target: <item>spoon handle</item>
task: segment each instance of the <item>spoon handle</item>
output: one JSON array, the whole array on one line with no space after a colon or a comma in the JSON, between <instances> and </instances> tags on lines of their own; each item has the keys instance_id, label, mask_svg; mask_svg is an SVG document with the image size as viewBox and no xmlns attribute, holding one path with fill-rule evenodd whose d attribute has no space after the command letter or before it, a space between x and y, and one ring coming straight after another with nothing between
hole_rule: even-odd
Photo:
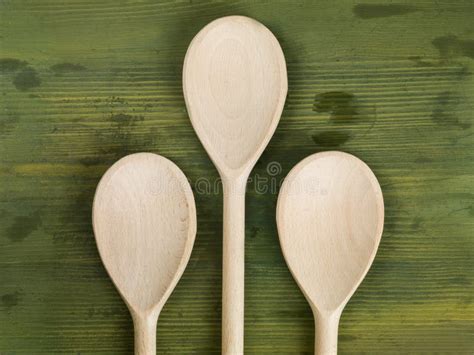
<instances>
[{"instance_id":1,"label":"spoon handle","mask_svg":"<svg viewBox=\"0 0 474 355\"><path fill-rule=\"evenodd\" d=\"M245 260L244 256L245 244L245 194L246 180L238 179L223 182L224 201L223 222L223 274L222 297L222 354L243 354L244 332L244 276Z\"/></svg>"},{"instance_id":2,"label":"spoon handle","mask_svg":"<svg viewBox=\"0 0 474 355\"><path fill-rule=\"evenodd\" d=\"M340 316L339 312L327 315L318 314L315 312L315 355L337 355L338 329Z\"/></svg>"},{"instance_id":3,"label":"spoon handle","mask_svg":"<svg viewBox=\"0 0 474 355\"><path fill-rule=\"evenodd\" d=\"M157 317L152 315L139 315L135 313L132 313L133 323L134 323L135 351L135 355L156 355L156 337L157 321Z\"/></svg>"}]
</instances>

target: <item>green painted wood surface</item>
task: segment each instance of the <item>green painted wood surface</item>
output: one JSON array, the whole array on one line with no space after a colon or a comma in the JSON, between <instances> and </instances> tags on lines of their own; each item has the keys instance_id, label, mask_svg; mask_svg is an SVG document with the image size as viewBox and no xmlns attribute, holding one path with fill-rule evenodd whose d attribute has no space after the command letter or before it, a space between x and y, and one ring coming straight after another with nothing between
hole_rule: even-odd
<instances>
[{"instance_id":1,"label":"green painted wood surface","mask_svg":"<svg viewBox=\"0 0 474 355\"><path fill-rule=\"evenodd\" d=\"M194 184L198 211L198 236L186 273L161 314L158 330L158 352L170 354L216 353L220 352L221 192L202 193L195 185L204 179L215 180L217 175L188 121L181 89L181 70L186 47L200 28L216 17L238 13L256 18L268 26L280 40L288 62L289 93L284 113L275 135L251 176L278 182L299 160L315 152L336 148L357 155L371 166L382 184L386 205L385 231L374 265L342 316L339 339L340 354L474 353L473 260L473 133L474 5L472 1L330 1L190 2L59 0L0 0L0 354L127 354L133 350L132 321L100 262L91 227L91 203L96 183L110 164L127 153L150 150L176 161ZM280 354L312 353L314 337L312 313L288 271L280 251L275 222L276 191L271 187L265 194L250 184L247 199L245 348L247 354ZM278 163L276 170L266 171L270 162Z\"/></svg>"}]
</instances>

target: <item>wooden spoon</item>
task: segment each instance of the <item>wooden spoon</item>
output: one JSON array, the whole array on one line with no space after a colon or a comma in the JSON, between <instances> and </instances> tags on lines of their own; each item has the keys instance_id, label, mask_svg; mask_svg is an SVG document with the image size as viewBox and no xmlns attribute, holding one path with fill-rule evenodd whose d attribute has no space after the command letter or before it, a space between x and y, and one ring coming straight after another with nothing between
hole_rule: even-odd
<instances>
[{"instance_id":1,"label":"wooden spoon","mask_svg":"<svg viewBox=\"0 0 474 355\"><path fill-rule=\"evenodd\" d=\"M218 170L223 183L224 201L223 255L222 326L222 353L227 354L243 354L244 294L244 246L245 186L250 172L274 133L282 112L287 91L287 79L285 59L278 42L271 32L259 22L243 16L231 16L218 19L205 26L195 37L191 43L186 54L183 71L183 89L188 112L193 126L202 143Z\"/></svg>"},{"instance_id":2,"label":"wooden spoon","mask_svg":"<svg viewBox=\"0 0 474 355\"><path fill-rule=\"evenodd\" d=\"M337 344L338 324L342 310L365 276L373 261L382 235L384 216L384 208L382 192L375 176L366 164L350 154L339 152L325 152L311 155L295 166L286 177L279 194L277 209L277 223L282 250L290 271L310 304L315 318L316 330L316 354L337 354Z\"/></svg>"},{"instance_id":3,"label":"wooden spoon","mask_svg":"<svg viewBox=\"0 0 474 355\"><path fill-rule=\"evenodd\" d=\"M150 153L139 153L124 157L114 164L104 175L98 185L93 204L93 227L100 255L109 275L129 308L133 319L135 331L135 355L154 355L156 351L156 329L159 313L182 275L190 256L196 233L196 214L193 194L185 175L175 164L163 157Z\"/></svg>"}]
</instances>

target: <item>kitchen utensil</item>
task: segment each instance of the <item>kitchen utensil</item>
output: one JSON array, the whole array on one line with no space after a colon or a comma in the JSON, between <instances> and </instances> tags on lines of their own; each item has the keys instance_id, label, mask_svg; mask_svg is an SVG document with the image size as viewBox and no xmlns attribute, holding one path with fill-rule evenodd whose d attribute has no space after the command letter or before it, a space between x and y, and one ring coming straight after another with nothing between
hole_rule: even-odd
<instances>
[{"instance_id":1,"label":"kitchen utensil","mask_svg":"<svg viewBox=\"0 0 474 355\"><path fill-rule=\"evenodd\" d=\"M204 147L214 163L222 179L224 198L222 316L222 354L243 354L244 300L244 280L245 192L247 180L250 172L274 133L282 112L287 91L287 77L285 59L279 43L271 32L259 22L243 16L230 16L215 20L203 28L192 41L186 54L183 71L183 90L187 108L193 126Z\"/></svg>"},{"instance_id":2,"label":"kitchen utensil","mask_svg":"<svg viewBox=\"0 0 474 355\"><path fill-rule=\"evenodd\" d=\"M93 227L100 255L109 275L129 308L133 319L135 331L135 355L154 355L156 351L156 327L159 314L181 276L190 257L196 233L196 214L193 194L185 175L175 164L163 157L150 153L140 153L127 156L119 160L104 174L97 187L93 205Z\"/></svg>"},{"instance_id":3,"label":"kitchen utensil","mask_svg":"<svg viewBox=\"0 0 474 355\"><path fill-rule=\"evenodd\" d=\"M375 175L365 163L350 154L332 151L314 154L303 160L292 169L286 178L279 193L277 209L277 223L281 246L285 259L292 274L312 308L315 319L316 335L315 346L317 354L337 354L337 345L338 323L343 309L365 276L373 261L382 235L384 216L384 206L382 192Z\"/></svg>"}]
</instances>

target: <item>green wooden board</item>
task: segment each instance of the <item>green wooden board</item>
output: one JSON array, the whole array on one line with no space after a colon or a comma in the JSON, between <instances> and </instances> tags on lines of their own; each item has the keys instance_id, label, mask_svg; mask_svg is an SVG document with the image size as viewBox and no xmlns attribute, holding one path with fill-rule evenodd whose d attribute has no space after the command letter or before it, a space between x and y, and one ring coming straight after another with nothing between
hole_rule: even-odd
<instances>
[{"instance_id":1,"label":"green wooden board","mask_svg":"<svg viewBox=\"0 0 474 355\"><path fill-rule=\"evenodd\" d=\"M386 206L385 232L374 265L341 316L339 344L340 354L474 353L473 261L474 239L473 179L474 171L473 110L474 98L474 1L423 0L395 3L388 1L293 1L177 2L105 0L0 0L0 354L125 354L133 352L133 325L127 310L101 264L91 228L91 204L96 184L106 169L119 158L132 152L149 151L165 155L180 166L193 183L198 211L198 235L189 265L162 313L157 336L159 354L220 353L220 308L222 201L221 191L205 193L196 182L217 179L218 175L199 142L188 120L181 88L182 65L187 45L199 29L215 18L232 14L250 15L268 26L280 41L288 63L289 93L280 125L251 176L278 183L298 161L315 152L336 149L352 153L370 164L382 185ZM275 221L277 190L271 187L264 193L250 184L247 197L245 350L247 354L280 354L313 353L314 329L311 310L289 273L279 247Z\"/></svg>"}]
</instances>

